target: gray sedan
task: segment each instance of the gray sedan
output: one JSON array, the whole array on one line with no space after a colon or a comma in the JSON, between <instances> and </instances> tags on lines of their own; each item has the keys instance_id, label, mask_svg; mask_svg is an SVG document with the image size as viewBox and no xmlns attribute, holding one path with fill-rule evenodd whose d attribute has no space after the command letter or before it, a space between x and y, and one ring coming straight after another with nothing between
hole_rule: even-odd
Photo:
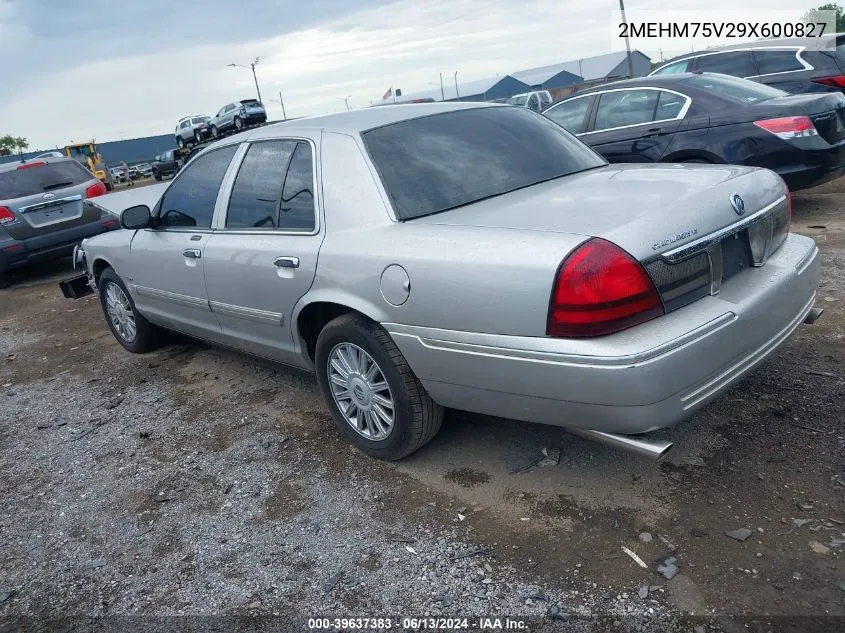
<instances>
[{"instance_id":1,"label":"gray sedan","mask_svg":"<svg viewBox=\"0 0 845 633\"><path fill-rule=\"evenodd\" d=\"M69 296L98 291L109 328L123 348L138 353L154 349L169 329L314 372L337 425L361 450L374 457L398 460L426 444L438 432L445 407L553 425L659 457L672 445L629 436L673 425L713 399L771 355L802 322L815 320L820 256L813 240L789 232L791 198L782 180L771 171L727 165L611 165L560 127L528 109L478 104L422 104L360 110L273 125L226 139L201 152L170 183L150 192L133 192L134 199L105 196L92 201L120 213L123 230L86 240L75 257L86 273L62 284Z\"/></svg>"}]
</instances>

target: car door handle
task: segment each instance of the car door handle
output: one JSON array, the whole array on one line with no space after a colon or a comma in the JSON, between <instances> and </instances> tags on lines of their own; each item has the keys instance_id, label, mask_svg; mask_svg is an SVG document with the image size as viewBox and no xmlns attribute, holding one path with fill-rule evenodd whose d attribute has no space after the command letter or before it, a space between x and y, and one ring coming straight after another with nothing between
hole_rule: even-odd
<instances>
[{"instance_id":1,"label":"car door handle","mask_svg":"<svg viewBox=\"0 0 845 633\"><path fill-rule=\"evenodd\" d=\"M193 259L197 259L201 258L201 251L198 249L188 249L183 252L183 256L187 258Z\"/></svg>"},{"instance_id":2,"label":"car door handle","mask_svg":"<svg viewBox=\"0 0 845 633\"><path fill-rule=\"evenodd\" d=\"M299 257L279 256L274 261L274 265L278 268L299 268Z\"/></svg>"},{"instance_id":3,"label":"car door handle","mask_svg":"<svg viewBox=\"0 0 845 633\"><path fill-rule=\"evenodd\" d=\"M662 128L656 127L655 128L651 128L646 130L646 134L643 136L648 137L658 136Z\"/></svg>"}]
</instances>

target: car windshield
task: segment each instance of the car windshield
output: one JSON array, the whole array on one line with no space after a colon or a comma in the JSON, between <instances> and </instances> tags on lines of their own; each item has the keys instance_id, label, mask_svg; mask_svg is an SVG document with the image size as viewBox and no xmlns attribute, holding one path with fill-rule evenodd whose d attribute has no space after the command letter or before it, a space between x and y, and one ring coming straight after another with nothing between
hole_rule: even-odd
<instances>
[{"instance_id":1,"label":"car windshield","mask_svg":"<svg viewBox=\"0 0 845 633\"><path fill-rule=\"evenodd\" d=\"M713 73L705 73L701 74L694 74L682 80L682 82L693 86L701 90L715 94L733 102L747 104L755 103L775 98L786 96L788 93L770 86L732 76Z\"/></svg>"},{"instance_id":2,"label":"car windshield","mask_svg":"<svg viewBox=\"0 0 845 633\"><path fill-rule=\"evenodd\" d=\"M30 163L29 167L0 172L0 199L12 199L47 192L65 187L78 185L94 178L93 174L74 161L63 161L43 164Z\"/></svg>"},{"instance_id":3,"label":"car windshield","mask_svg":"<svg viewBox=\"0 0 845 633\"><path fill-rule=\"evenodd\" d=\"M427 116L391 124L364 132L362 136L399 219L406 220L441 212L539 183L607 164L601 157L553 122L527 109L503 107L482 107Z\"/></svg>"}]
</instances>

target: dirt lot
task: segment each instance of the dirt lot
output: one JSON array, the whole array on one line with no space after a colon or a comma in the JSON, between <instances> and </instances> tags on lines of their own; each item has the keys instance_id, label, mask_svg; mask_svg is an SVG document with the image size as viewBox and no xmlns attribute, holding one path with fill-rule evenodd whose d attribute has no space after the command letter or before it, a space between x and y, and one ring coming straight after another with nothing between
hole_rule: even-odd
<instances>
[{"instance_id":1,"label":"dirt lot","mask_svg":"<svg viewBox=\"0 0 845 633\"><path fill-rule=\"evenodd\" d=\"M313 377L182 338L144 357L126 354L107 331L96 297L72 302L61 297L56 281L69 273L68 261L19 274L12 289L0 293L0 631L4 621L91 616L288 616L280 630L308 630L304 617L470 616L469 627L478 628L478 616L525 617L530 630L841 631L845 625L845 429L843 278L845 255L842 182L795 196L794 230L815 237L823 254L823 279L818 305L827 309L818 324L803 328L771 362L682 426L661 435L676 440L676 450L660 465L546 427L449 412L442 432L428 447L397 465L374 462L353 450L332 426ZM669 581L655 567L673 555L680 572ZM650 566L644 570L621 550L625 545ZM742 527L752 532L743 542L725 536Z\"/></svg>"}]
</instances>

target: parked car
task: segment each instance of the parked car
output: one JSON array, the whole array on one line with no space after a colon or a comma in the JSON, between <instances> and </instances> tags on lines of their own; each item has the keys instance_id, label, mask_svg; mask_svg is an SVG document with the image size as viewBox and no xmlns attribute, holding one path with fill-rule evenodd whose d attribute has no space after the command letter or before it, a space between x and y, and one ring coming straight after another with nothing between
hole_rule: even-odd
<instances>
[{"instance_id":1,"label":"parked car","mask_svg":"<svg viewBox=\"0 0 845 633\"><path fill-rule=\"evenodd\" d=\"M830 50L808 48L805 40L761 40L754 43L709 49L673 58L650 73L650 77L688 72L703 71L732 75L770 85L790 93L831 92L845 92L845 34L831 35Z\"/></svg>"},{"instance_id":2,"label":"parked car","mask_svg":"<svg viewBox=\"0 0 845 633\"><path fill-rule=\"evenodd\" d=\"M128 173L129 177L131 180L135 180L139 178L140 174L136 166L128 166Z\"/></svg>"},{"instance_id":3,"label":"parked car","mask_svg":"<svg viewBox=\"0 0 845 633\"><path fill-rule=\"evenodd\" d=\"M537 112L541 112L546 109L552 104L553 100L550 92L546 90L518 94L513 96L505 102L509 105L514 105L529 108Z\"/></svg>"},{"instance_id":4,"label":"parked car","mask_svg":"<svg viewBox=\"0 0 845 633\"><path fill-rule=\"evenodd\" d=\"M135 168L140 177L144 178L148 178L153 176L153 171L151 163L142 163L135 166Z\"/></svg>"},{"instance_id":5,"label":"parked car","mask_svg":"<svg viewBox=\"0 0 845 633\"><path fill-rule=\"evenodd\" d=\"M5 287L10 283L6 272L34 263L67 255L82 239L119 227L117 217L85 206L84 200L107 194L106 185L74 159L50 157L31 161L0 164L0 287Z\"/></svg>"},{"instance_id":6,"label":"parked car","mask_svg":"<svg viewBox=\"0 0 845 633\"><path fill-rule=\"evenodd\" d=\"M175 175L179 170L182 164L180 150L169 150L156 156L152 168L152 174L155 179L160 181L163 177Z\"/></svg>"},{"instance_id":7,"label":"parked car","mask_svg":"<svg viewBox=\"0 0 845 633\"><path fill-rule=\"evenodd\" d=\"M674 424L722 393L779 348L802 322L815 320L820 255L813 239L790 233L790 196L781 178L772 171L731 165L612 165L556 124L526 108L474 103L434 103L405 108L370 108L270 126L220 141L197 155L158 196L128 208L114 202L126 230L86 240L75 253L86 274L61 282L67 296L97 291L109 327L122 347L137 354L155 348L169 329L314 372L336 424L365 454L396 460L418 449L439 431L444 407L567 427L579 433L658 456L672 445L626 437Z\"/></svg>"},{"instance_id":8,"label":"parked car","mask_svg":"<svg viewBox=\"0 0 845 633\"><path fill-rule=\"evenodd\" d=\"M61 158L66 156L60 151L49 151L40 154L34 157L35 159L50 158Z\"/></svg>"},{"instance_id":9,"label":"parked car","mask_svg":"<svg viewBox=\"0 0 845 633\"><path fill-rule=\"evenodd\" d=\"M124 174L124 170L120 167L113 167L108 169L112 177L115 182L127 182L127 174Z\"/></svg>"},{"instance_id":10,"label":"parked car","mask_svg":"<svg viewBox=\"0 0 845 633\"><path fill-rule=\"evenodd\" d=\"M234 130L239 131L252 124L263 123L267 120L266 112L262 103L255 99L245 99L240 101L227 104L221 108L215 116L210 119L209 125L211 137L218 138L222 133Z\"/></svg>"},{"instance_id":11,"label":"parked car","mask_svg":"<svg viewBox=\"0 0 845 633\"><path fill-rule=\"evenodd\" d=\"M210 117L203 115L193 115L193 116L181 118L178 122L175 131L176 143L180 149L185 147L189 144L196 144L201 143L212 135L209 126Z\"/></svg>"},{"instance_id":12,"label":"parked car","mask_svg":"<svg viewBox=\"0 0 845 633\"><path fill-rule=\"evenodd\" d=\"M727 163L765 167L777 172L793 190L811 187L845 174L845 96L838 93L792 95L772 87L730 76L712 73L685 73L676 75L647 77L605 84L576 94L556 104L544 114L581 138L611 162L674 162Z\"/></svg>"}]
</instances>

